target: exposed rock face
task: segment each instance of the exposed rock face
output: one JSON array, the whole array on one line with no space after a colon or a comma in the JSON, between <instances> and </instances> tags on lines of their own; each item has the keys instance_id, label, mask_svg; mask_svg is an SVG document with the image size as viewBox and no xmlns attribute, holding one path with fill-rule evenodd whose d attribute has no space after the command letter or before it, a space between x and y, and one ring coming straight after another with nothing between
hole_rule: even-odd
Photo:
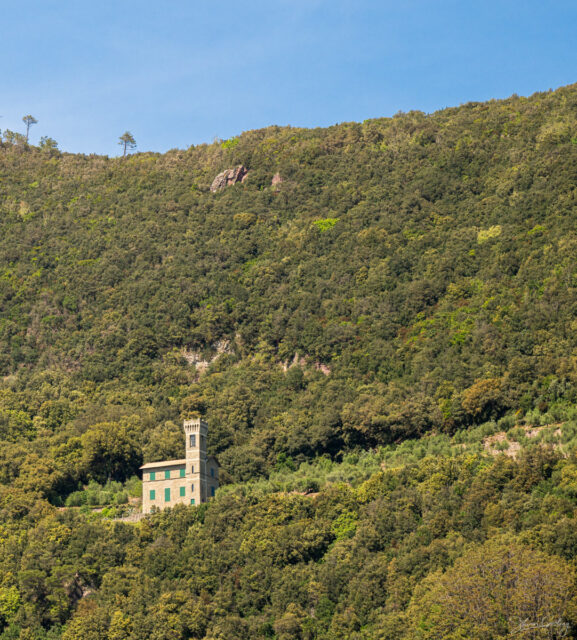
<instances>
[{"instance_id":1,"label":"exposed rock face","mask_svg":"<svg viewBox=\"0 0 577 640\"><path fill-rule=\"evenodd\" d=\"M216 176L209 190L214 193L239 182L243 182L249 172L243 165L239 165L238 167L226 170Z\"/></svg>"},{"instance_id":2,"label":"exposed rock face","mask_svg":"<svg viewBox=\"0 0 577 640\"><path fill-rule=\"evenodd\" d=\"M278 172L273 176L271 184L273 187L279 185L283 182L283 180L280 174Z\"/></svg>"},{"instance_id":3,"label":"exposed rock face","mask_svg":"<svg viewBox=\"0 0 577 640\"><path fill-rule=\"evenodd\" d=\"M209 359L204 359L200 352L184 350L181 353L182 356L190 365L195 366L197 373L199 376L206 372L210 365L222 355L233 353L233 350L230 342L224 339L217 342L212 346L216 353L213 357L209 357Z\"/></svg>"},{"instance_id":4,"label":"exposed rock face","mask_svg":"<svg viewBox=\"0 0 577 640\"><path fill-rule=\"evenodd\" d=\"M295 366L304 367L308 365L311 360L309 356L299 356L296 352L292 361L281 362L280 365L285 372ZM316 370L322 372L325 376L329 376L331 373L331 368L327 365L316 361L312 363Z\"/></svg>"},{"instance_id":5,"label":"exposed rock face","mask_svg":"<svg viewBox=\"0 0 577 640\"><path fill-rule=\"evenodd\" d=\"M331 370L329 366L325 364L317 362L315 362L314 367L315 365L315 369L321 372L326 376L328 376L331 374Z\"/></svg>"}]
</instances>

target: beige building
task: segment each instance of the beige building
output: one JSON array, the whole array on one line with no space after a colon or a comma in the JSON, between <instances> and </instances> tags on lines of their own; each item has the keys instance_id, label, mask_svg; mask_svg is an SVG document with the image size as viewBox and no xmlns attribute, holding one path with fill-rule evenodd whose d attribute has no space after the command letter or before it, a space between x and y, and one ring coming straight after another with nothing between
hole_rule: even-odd
<instances>
[{"instance_id":1,"label":"beige building","mask_svg":"<svg viewBox=\"0 0 577 640\"><path fill-rule=\"evenodd\" d=\"M149 513L155 508L162 509L179 504L195 505L205 502L214 495L218 486L219 465L215 457L206 455L206 444L208 424L200 419L184 420L185 444L186 457L184 459L149 463L142 466L143 490L143 513Z\"/></svg>"}]
</instances>

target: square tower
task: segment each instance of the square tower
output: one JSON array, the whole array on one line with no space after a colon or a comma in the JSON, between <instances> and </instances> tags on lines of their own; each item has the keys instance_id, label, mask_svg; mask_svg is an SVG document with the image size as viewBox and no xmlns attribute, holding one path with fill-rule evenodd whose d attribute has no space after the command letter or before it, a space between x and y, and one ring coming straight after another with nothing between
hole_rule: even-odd
<instances>
[{"instance_id":1,"label":"square tower","mask_svg":"<svg viewBox=\"0 0 577 640\"><path fill-rule=\"evenodd\" d=\"M207 465L206 442L208 428L208 424L199 418L184 421L183 426L185 434L185 439L186 477L191 479L191 494L194 500L194 504L198 504L207 500L208 494L206 485L207 479Z\"/></svg>"}]
</instances>

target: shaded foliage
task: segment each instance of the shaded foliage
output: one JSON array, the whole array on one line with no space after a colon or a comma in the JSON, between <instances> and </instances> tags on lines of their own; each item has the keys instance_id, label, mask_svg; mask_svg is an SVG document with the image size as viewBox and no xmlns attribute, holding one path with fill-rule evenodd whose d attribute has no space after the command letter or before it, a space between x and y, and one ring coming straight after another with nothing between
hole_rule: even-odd
<instances>
[{"instance_id":1,"label":"shaded foliage","mask_svg":"<svg viewBox=\"0 0 577 640\"><path fill-rule=\"evenodd\" d=\"M198 507L176 506L133 524L112 521L81 509L56 510L36 495L14 491L0 492L1 539L0 638L10 638L21 629L31 630L35 638L80 638L143 640L151 638L282 638L367 640L371 638L496 638L500 637L543 638L576 637L577 593L574 573L577 464L560 453L555 456L537 444L516 461L502 456L495 459L469 452L422 457L419 462L410 462L410 453L400 454L394 467L378 471L356 487L341 483L325 485L317 495L254 492L249 485L238 485L218 494L215 500Z\"/></svg>"}]
</instances>

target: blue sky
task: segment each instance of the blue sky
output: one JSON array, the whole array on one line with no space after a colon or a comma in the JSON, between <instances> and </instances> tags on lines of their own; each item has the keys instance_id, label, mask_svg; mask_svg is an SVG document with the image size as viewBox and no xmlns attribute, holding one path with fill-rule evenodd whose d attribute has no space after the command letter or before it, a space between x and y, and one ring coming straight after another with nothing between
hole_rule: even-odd
<instances>
[{"instance_id":1,"label":"blue sky","mask_svg":"<svg viewBox=\"0 0 577 640\"><path fill-rule=\"evenodd\" d=\"M225 0L30 0L23 4L14 0L2 0L0 48L0 128L23 131L22 116L29 113L40 121L30 132L33 144L43 135L54 137L62 149L73 152L118 154L117 138L126 130L132 131L140 150L163 151L230 137L245 130L272 125L317 126L391 115L400 110L419 109L428 112L469 101L529 94L577 81L576 1L491 0L246 0L242 2Z\"/></svg>"}]
</instances>

